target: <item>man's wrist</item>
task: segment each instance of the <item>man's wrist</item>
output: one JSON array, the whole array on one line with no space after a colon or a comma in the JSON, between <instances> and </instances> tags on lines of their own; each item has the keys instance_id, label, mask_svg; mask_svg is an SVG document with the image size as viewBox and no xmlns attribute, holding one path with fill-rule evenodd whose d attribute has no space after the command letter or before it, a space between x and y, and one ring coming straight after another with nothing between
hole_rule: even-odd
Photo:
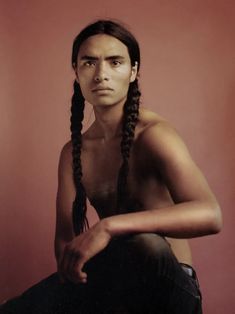
<instances>
[{"instance_id":1,"label":"man's wrist","mask_svg":"<svg viewBox=\"0 0 235 314\"><path fill-rule=\"evenodd\" d=\"M101 223L104 229L110 236L111 237L113 238L116 234L115 234L112 221L112 217L105 217L107 218L103 218L101 221Z\"/></svg>"}]
</instances>

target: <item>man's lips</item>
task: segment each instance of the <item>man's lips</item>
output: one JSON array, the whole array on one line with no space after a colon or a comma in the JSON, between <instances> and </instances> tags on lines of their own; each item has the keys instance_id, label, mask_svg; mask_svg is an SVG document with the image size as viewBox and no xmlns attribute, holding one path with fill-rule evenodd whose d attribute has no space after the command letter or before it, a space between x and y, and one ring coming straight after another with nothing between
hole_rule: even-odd
<instances>
[{"instance_id":1,"label":"man's lips","mask_svg":"<svg viewBox=\"0 0 235 314\"><path fill-rule=\"evenodd\" d=\"M93 89L92 88L92 92L103 91L113 91L113 89L108 87L98 87Z\"/></svg>"}]
</instances>

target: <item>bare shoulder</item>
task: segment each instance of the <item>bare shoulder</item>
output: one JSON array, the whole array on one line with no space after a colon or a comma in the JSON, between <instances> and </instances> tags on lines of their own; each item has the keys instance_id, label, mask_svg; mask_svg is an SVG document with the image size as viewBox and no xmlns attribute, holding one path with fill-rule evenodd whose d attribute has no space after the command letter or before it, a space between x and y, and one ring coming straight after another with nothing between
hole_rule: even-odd
<instances>
[{"instance_id":1,"label":"bare shoulder","mask_svg":"<svg viewBox=\"0 0 235 314\"><path fill-rule=\"evenodd\" d=\"M62 148L61 153L61 155L65 155L66 156L71 155L72 151L72 144L71 140L67 142L66 142Z\"/></svg>"},{"instance_id":2,"label":"bare shoulder","mask_svg":"<svg viewBox=\"0 0 235 314\"><path fill-rule=\"evenodd\" d=\"M138 128L139 128L141 132L148 127L158 123L166 121L163 117L152 111L148 110L144 108L140 108L139 113L139 117Z\"/></svg>"},{"instance_id":3,"label":"bare shoulder","mask_svg":"<svg viewBox=\"0 0 235 314\"><path fill-rule=\"evenodd\" d=\"M61 156L64 158L71 158L72 154L72 142L70 141L66 143L65 143L61 150Z\"/></svg>"},{"instance_id":4,"label":"bare shoulder","mask_svg":"<svg viewBox=\"0 0 235 314\"><path fill-rule=\"evenodd\" d=\"M65 143L63 147L62 148L60 155L59 170L62 171L66 168L67 171L69 167L70 169L72 165L72 142L70 141L66 143Z\"/></svg>"},{"instance_id":5,"label":"bare shoulder","mask_svg":"<svg viewBox=\"0 0 235 314\"><path fill-rule=\"evenodd\" d=\"M187 147L181 137L172 125L167 120L159 120L146 124L140 133L137 140L136 151L137 161L142 160L143 167L151 173L159 173L163 179L175 203L182 202L188 200L208 200L214 204L216 203L215 198L209 187L205 177L191 156Z\"/></svg>"},{"instance_id":6,"label":"bare shoulder","mask_svg":"<svg viewBox=\"0 0 235 314\"><path fill-rule=\"evenodd\" d=\"M181 153L188 154L188 150L183 140L179 134L176 130L167 120L156 114L150 111L144 110L140 112L140 116L139 129L137 141L140 146L144 151L155 155L155 156L163 157L168 155L171 156L174 152L174 156Z\"/></svg>"}]
</instances>

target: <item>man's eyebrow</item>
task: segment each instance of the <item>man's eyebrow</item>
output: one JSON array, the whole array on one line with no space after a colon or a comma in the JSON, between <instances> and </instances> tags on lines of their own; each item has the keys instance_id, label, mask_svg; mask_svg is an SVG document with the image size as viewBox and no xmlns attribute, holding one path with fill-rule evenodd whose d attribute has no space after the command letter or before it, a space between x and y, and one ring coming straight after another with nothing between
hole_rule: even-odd
<instances>
[{"instance_id":1,"label":"man's eyebrow","mask_svg":"<svg viewBox=\"0 0 235 314\"><path fill-rule=\"evenodd\" d=\"M108 56L104 59L107 60L117 60L115 59L124 60L125 58L125 57L120 55L110 55L112 56ZM99 58L94 56L84 55L85 56L81 56L80 60L99 60Z\"/></svg>"},{"instance_id":2,"label":"man's eyebrow","mask_svg":"<svg viewBox=\"0 0 235 314\"><path fill-rule=\"evenodd\" d=\"M104 59L109 60L113 60L117 59L121 60L125 59L125 57L120 55L112 55L114 56L109 56Z\"/></svg>"},{"instance_id":3,"label":"man's eyebrow","mask_svg":"<svg viewBox=\"0 0 235 314\"><path fill-rule=\"evenodd\" d=\"M97 57L86 55L83 56L79 59L84 60L98 60L98 57Z\"/></svg>"}]
</instances>

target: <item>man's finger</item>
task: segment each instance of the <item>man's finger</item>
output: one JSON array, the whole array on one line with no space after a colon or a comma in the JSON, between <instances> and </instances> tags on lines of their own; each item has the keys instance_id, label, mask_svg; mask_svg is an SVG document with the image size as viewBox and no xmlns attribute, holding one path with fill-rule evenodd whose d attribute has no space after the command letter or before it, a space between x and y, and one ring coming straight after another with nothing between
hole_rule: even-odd
<instances>
[{"instance_id":1,"label":"man's finger","mask_svg":"<svg viewBox=\"0 0 235 314\"><path fill-rule=\"evenodd\" d=\"M78 256L76 255L71 256L73 255L71 255L68 266L67 271L67 275L70 281L73 281L71 282L77 283L76 273L75 269L76 269L75 267L78 261Z\"/></svg>"},{"instance_id":2,"label":"man's finger","mask_svg":"<svg viewBox=\"0 0 235 314\"><path fill-rule=\"evenodd\" d=\"M75 265L75 269L77 276L78 281L84 283L88 282L87 281L87 273L82 270L84 266L85 262L86 261L84 261L80 259L80 261L79 259Z\"/></svg>"}]
</instances>

